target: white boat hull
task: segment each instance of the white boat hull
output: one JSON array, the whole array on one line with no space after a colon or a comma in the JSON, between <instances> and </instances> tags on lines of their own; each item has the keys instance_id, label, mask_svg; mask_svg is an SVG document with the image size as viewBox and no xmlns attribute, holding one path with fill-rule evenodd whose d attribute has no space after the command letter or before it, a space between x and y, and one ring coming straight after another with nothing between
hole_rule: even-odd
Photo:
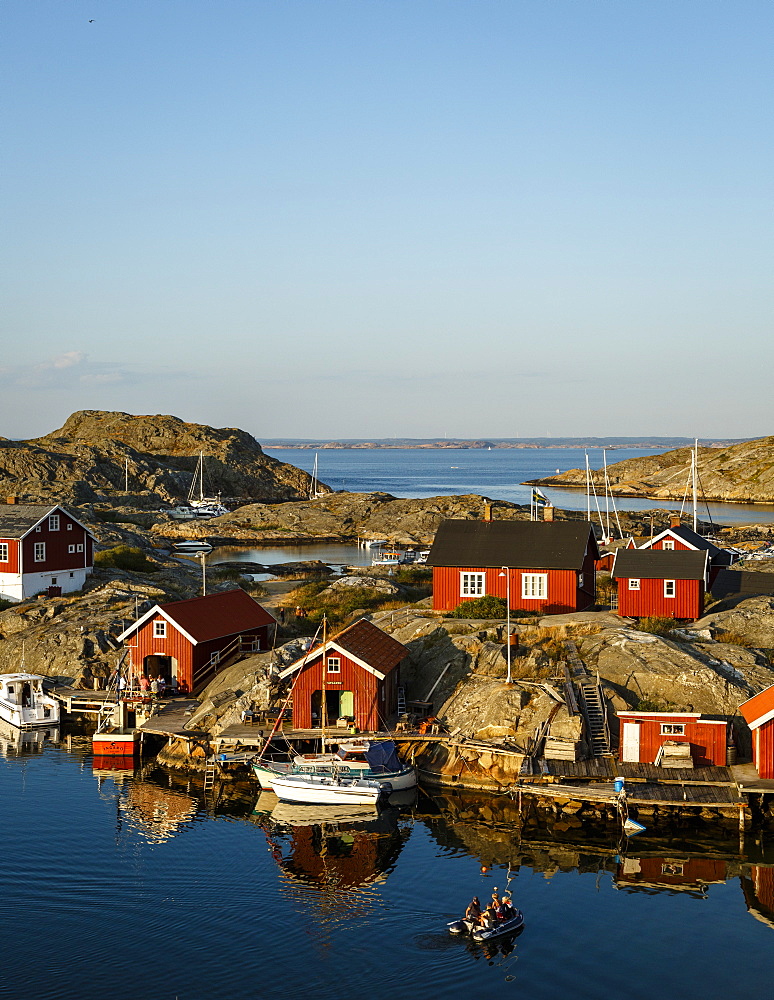
<instances>
[{"instance_id":1,"label":"white boat hull","mask_svg":"<svg viewBox=\"0 0 774 1000\"><path fill-rule=\"evenodd\" d=\"M347 803L363 805L376 804L380 797L390 791L389 786L362 780L337 780L329 777L313 778L294 775L282 776L274 775L270 782L272 789L281 801L294 803L321 804L338 804Z\"/></svg>"},{"instance_id":2,"label":"white boat hull","mask_svg":"<svg viewBox=\"0 0 774 1000\"><path fill-rule=\"evenodd\" d=\"M59 703L52 696L42 693L42 676L23 673L0 675L0 719L19 729L27 729L58 725L60 718Z\"/></svg>"},{"instance_id":3,"label":"white boat hull","mask_svg":"<svg viewBox=\"0 0 774 1000\"><path fill-rule=\"evenodd\" d=\"M285 776L291 774L299 775L310 774L333 777L334 769L332 765L319 765L305 764L297 765L281 763L254 763L252 765L253 773L263 788L269 788L273 778ZM393 791L401 791L415 788L417 784L416 769L409 767L404 768L399 771L376 774L370 771L359 773L356 768L351 767L348 777L361 779L383 785L388 784ZM337 769L341 773L341 768Z\"/></svg>"}]
</instances>

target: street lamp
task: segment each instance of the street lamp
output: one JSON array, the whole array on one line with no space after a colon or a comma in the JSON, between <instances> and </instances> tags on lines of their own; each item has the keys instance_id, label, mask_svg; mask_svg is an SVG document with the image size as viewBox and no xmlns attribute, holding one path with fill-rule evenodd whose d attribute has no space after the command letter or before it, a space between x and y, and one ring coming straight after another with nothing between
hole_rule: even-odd
<instances>
[{"instance_id":1,"label":"street lamp","mask_svg":"<svg viewBox=\"0 0 774 1000\"><path fill-rule=\"evenodd\" d=\"M506 581L506 636L507 650L506 654L507 660L507 683L511 684L511 648L510 625L510 595L510 573L508 567L503 566L498 577L505 577Z\"/></svg>"}]
</instances>

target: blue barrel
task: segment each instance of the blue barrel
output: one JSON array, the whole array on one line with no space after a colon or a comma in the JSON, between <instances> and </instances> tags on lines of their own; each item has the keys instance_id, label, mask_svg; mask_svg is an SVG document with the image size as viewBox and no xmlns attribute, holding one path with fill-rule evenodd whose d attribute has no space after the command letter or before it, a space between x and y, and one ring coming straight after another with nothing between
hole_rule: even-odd
<instances>
[{"instance_id":1,"label":"blue barrel","mask_svg":"<svg viewBox=\"0 0 774 1000\"><path fill-rule=\"evenodd\" d=\"M624 777L616 777L614 780L614 789L616 793L620 793L624 791Z\"/></svg>"}]
</instances>

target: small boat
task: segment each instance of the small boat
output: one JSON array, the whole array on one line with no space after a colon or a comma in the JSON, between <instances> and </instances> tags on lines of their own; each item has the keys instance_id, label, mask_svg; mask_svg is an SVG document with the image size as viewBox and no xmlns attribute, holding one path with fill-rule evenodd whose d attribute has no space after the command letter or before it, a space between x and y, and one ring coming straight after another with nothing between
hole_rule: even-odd
<instances>
[{"instance_id":1,"label":"small boat","mask_svg":"<svg viewBox=\"0 0 774 1000\"><path fill-rule=\"evenodd\" d=\"M375 804L384 796L389 795L392 790L389 784L359 778L309 774L273 775L270 781L272 789L281 801L304 804L336 804L349 803L362 805Z\"/></svg>"},{"instance_id":2,"label":"small boat","mask_svg":"<svg viewBox=\"0 0 774 1000\"><path fill-rule=\"evenodd\" d=\"M175 520L193 520L196 516L195 511L190 507L186 505L180 505L168 510L161 511L161 513L166 513Z\"/></svg>"},{"instance_id":3,"label":"small boat","mask_svg":"<svg viewBox=\"0 0 774 1000\"><path fill-rule=\"evenodd\" d=\"M22 672L0 675L0 718L20 729L28 729L40 726L56 726L59 721L59 704L55 698L43 692L43 676Z\"/></svg>"},{"instance_id":4,"label":"small boat","mask_svg":"<svg viewBox=\"0 0 774 1000\"><path fill-rule=\"evenodd\" d=\"M524 926L524 916L521 910L515 908L515 913L511 918L497 922L493 927L485 928L464 918L446 924L451 934L470 936L475 942L484 942L493 940L519 931Z\"/></svg>"},{"instance_id":5,"label":"small boat","mask_svg":"<svg viewBox=\"0 0 774 1000\"><path fill-rule=\"evenodd\" d=\"M421 550L416 553L415 559L415 563L420 564L426 564L430 554L430 550Z\"/></svg>"},{"instance_id":6,"label":"small boat","mask_svg":"<svg viewBox=\"0 0 774 1000\"><path fill-rule=\"evenodd\" d=\"M645 831L646 827L635 820L627 817L623 825L624 833L628 836L635 836Z\"/></svg>"},{"instance_id":7,"label":"small boat","mask_svg":"<svg viewBox=\"0 0 774 1000\"><path fill-rule=\"evenodd\" d=\"M219 493L214 496L204 496L204 489L204 461L203 452L200 452L199 459L189 491L188 504L193 510L196 517L213 517L230 512L221 502Z\"/></svg>"},{"instance_id":8,"label":"small boat","mask_svg":"<svg viewBox=\"0 0 774 1000\"><path fill-rule=\"evenodd\" d=\"M92 737L92 746L95 757L133 757L137 749L139 736L134 730L124 730L116 728L108 728L96 731Z\"/></svg>"},{"instance_id":9,"label":"small boat","mask_svg":"<svg viewBox=\"0 0 774 1000\"><path fill-rule=\"evenodd\" d=\"M372 556L372 566L381 565L396 566L401 564L403 556L400 550L392 549L386 550L379 550Z\"/></svg>"},{"instance_id":10,"label":"small boat","mask_svg":"<svg viewBox=\"0 0 774 1000\"><path fill-rule=\"evenodd\" d=\"M184 540L173 544L174 551L183 553L202 552L212 552L213 546L205 540L200 540L192 539L190 540Z\"/></svg>"},{"instance_id":11,"label":"small boat","mask_svg":"<svg viewBox=\"0 0 774 1000\"><path fill-rule=\"evenodd\" d=\"M401 791L414 788L417 783L416 771L413 767L402 764L397 756L394 743L388 740L384 741L355 740L342 742L336 753L326 753L298 755L289 763L255 759L251 762L253 773L263 788L269 787L273 777L291 774L307 774L337 776L343 778L358 778L389 785L392 791Z\"/></svg>"}]
</instances>

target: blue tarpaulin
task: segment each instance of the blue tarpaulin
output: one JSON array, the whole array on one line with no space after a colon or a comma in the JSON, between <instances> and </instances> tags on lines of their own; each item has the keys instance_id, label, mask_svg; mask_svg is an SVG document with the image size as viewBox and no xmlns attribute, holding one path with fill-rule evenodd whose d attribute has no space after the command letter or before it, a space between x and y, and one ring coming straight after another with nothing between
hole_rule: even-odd
<instances>
[{"instance_id":1,"label":"blue tarpaulin","mask_svg":"<svg viewBox=\"0 0 774 1000\"><path fill-rule=\"evenodd\" d=\"M394 742L390 741L372 742L366 752L366 757L368 761L370 769L375 772L391 772L401 770L403 766L397 756Z\"/></svg>"}]
</instances>

